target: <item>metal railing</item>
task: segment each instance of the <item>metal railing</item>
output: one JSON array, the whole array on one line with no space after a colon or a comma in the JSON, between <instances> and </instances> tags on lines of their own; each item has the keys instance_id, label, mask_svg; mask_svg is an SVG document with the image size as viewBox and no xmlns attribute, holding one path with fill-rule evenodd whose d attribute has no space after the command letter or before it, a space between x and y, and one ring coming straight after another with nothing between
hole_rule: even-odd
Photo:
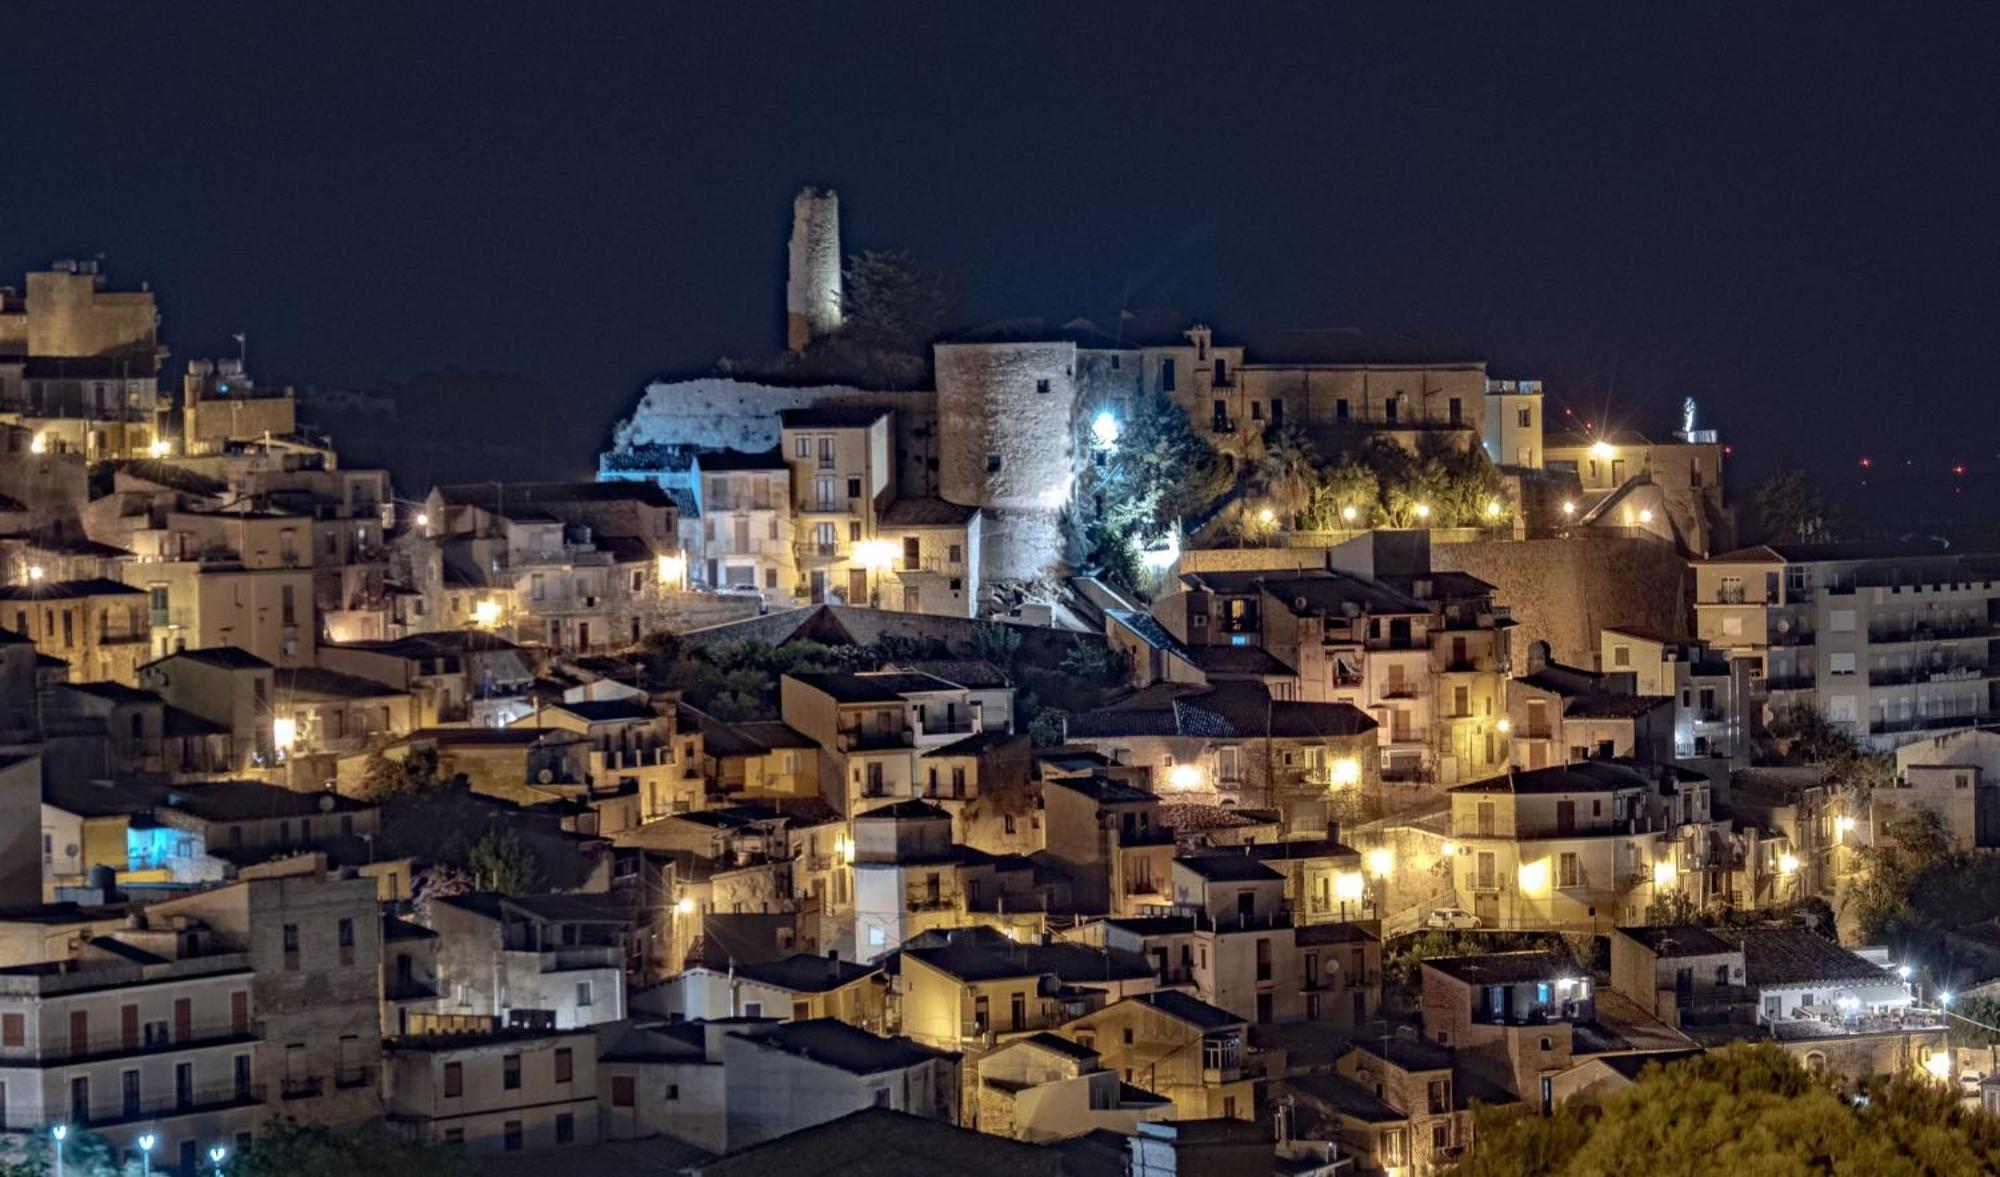
<instances>
[{"instance_id":1,"label":"metal railing","mask_svg":"<svg viewBox=\"0 0 2000 1177\"><path fill-rule=\"evenodd\" d=\"M67 1035L57 1034L41 1045L0 1046L0 1064L24 1063L37 1064L78 1062L253 1042L257 1040L257 1027L251 1023L240 1025L230 1022L189 1028L187 1033L148 1036L144 1032L127 1036L123 1032L89 1035L79 1042Z\"/></svg>"}]
</instances>

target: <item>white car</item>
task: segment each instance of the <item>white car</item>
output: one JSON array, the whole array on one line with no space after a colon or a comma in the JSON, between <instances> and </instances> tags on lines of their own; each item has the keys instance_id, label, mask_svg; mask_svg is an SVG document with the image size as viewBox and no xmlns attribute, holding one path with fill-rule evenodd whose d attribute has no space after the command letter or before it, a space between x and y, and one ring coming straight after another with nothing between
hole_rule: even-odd
<instances>
[{"instance_id":1,"label":"white car","mask_svg":"<svg viewBox=\"0 0 2000 1177\"><path fill-rule=\"evenodd\" d=\"M1475 929L1481 927L1481 919L1459 907L1433 909L1424 921L1427 928L1456 930Z\"/></svg>"}]
</instances>

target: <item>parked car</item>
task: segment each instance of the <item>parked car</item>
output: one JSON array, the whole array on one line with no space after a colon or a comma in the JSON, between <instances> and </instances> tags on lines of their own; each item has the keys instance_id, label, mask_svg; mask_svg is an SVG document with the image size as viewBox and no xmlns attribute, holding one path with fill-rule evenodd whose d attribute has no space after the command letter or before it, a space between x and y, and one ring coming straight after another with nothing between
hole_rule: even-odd
<instances>
[{"instance_id":1,"label":"parked car","mask_svg":"<svg viewBox=\"0 0 2000 1177\"><path fill-rule=\"evenodd\" d=\"M1476 916L1460 908L1451 907L1432 910L1424 921L1427 928L1457 930L1476 929L1482 926L1482 921Z\"/></svg>"}]
</instances>

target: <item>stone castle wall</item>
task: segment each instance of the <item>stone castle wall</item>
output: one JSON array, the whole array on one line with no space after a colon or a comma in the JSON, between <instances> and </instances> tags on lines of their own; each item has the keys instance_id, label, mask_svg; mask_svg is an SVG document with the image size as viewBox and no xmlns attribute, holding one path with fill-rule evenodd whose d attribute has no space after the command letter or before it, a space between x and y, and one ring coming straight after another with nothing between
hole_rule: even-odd
<instances>
[{"instance_id":1,"label":"stone castle wall","mask_svg":"<svg viewBox=\"0 0 2000 1177\"><path fill-rule=\"evenodd\" d=\"M1517 624L1511 641L1519 670L1529 642L1548 641L1553 659L1571 665L1594 668L1601 628L1625 626L1677 637L1687 634L1691 598L1689 567L1671 546L1651 539L1581 537L1434 545L1431 552L1434 569L1462 571L1495 585L1497 603L1509 607Z\"/></svg>"}]
</instances>

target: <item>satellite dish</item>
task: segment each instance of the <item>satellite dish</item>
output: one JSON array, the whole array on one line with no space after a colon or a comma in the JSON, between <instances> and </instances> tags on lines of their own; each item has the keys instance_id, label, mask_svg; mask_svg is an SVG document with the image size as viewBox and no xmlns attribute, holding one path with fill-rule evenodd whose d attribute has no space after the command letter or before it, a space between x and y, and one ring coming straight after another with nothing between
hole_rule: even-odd
<instances>
[{"instance_id":1,"label":"satellite dish","mask_svg":"<svg viewBox=\"0 0 2000 1177\"><path fill-rule=\"evenodd\" d=\"M330 794L324 794L319 798L318 805L319 810L323 813L330 813L336 808L336 800L334 796Z\"/></svg>"},{"instance_id":2,"label":"satellite dish","mask_svg":"<svg viewBox=\"0 0 2000 1177\"><path fill-rule=\"evenodd\" d=\"M1781 616L1776 623L1776 628L1779 633L1783 634L1789 632L1791 628L1791 622L1789 618Z\"/></svg>"},{"instance_id":3,"label":"satellite dish","mask_svg":"<svg viewBox=\"0 0 2000 1177\"><path fill-rule=\"evenodd\" d=\"M538 782L545 785L553 783L555 778L552 770L547 768L542 768L537 774L536 778Z\"/></svg>"},{"instance_id":4,"label":"satellite dish","mask_svg":"<svg viewBox=\"0 0 2000 1177\"><path fill-rule=\"evenodd\" d=\"M75 857L79 854L80 850L79 846L73 842L64 846L64 853L65 857Z\"/></svg>"}]
</instances>

